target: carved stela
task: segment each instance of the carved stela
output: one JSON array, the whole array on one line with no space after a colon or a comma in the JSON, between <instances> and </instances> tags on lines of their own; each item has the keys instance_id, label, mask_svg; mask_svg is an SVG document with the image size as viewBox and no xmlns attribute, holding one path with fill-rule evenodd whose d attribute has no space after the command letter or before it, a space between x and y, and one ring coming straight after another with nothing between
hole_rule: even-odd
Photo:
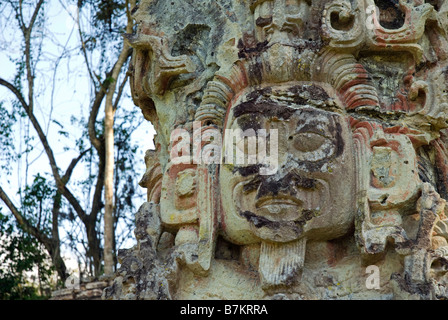
<instances>
[{"instance_id":1,"label":"carved stela","mask_svg":"<svg viewBox=\"0 0 448 320\"><path fill-rule=\"evenodd\" d=\"M448 87L447 1L393 0L143 0L133 13L137 26L135 33L124 36L134 49L130 74L134 102L156 129L155 150L147 151L145 159L147 170L140 183L149 196L136 215L136 246L119 252L120 265L113 284L104 291L103 299L401 299L442 300L448 298L448 223L446 201L448 197Z\"/></svg>"}]
</instances>

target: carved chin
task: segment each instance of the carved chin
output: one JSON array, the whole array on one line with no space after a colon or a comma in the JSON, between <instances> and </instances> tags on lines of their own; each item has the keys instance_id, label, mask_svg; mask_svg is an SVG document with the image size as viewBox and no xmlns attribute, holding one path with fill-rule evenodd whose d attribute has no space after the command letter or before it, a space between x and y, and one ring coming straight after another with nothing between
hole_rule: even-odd
<instances>
[{"instance_id":1,"label":"carved chin","mask_svg":"<svg viewBox=\"0 0 448 320\"><path fill-rule=\"evenodd\" d=\"M305 227L308 221L319 215L319 211L307 210L301 210L299 214L299 218L292 221L274 221L265 217L265 216L256 214L248 211L240 212L240 215L246 219L250 224L252 232L261 239L276 242L287 242L296 240L304 237L305 233Z\"/></svg>"}]
</instances>

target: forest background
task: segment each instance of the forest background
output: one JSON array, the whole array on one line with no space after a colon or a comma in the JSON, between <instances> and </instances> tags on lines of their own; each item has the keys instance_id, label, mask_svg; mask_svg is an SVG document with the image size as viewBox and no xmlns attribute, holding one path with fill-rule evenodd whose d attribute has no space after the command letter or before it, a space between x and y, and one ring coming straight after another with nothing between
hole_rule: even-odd
<instances>
[{"instance_id":1,"label":"forest background","mask_svg":"<svg viewBox=\"0 0 448 320\"><path fill-rule=\"evenodd\" d=\"M68 277L73 276L89 279L95 279L112 274L117 266L116 251L133 246L134 214L145 198L144 190L137 185L145 170L143 158L146 149L153 149L154 127L145 121L139 109L133 104L129 86L128 70L133 50L123 40L123 33L132 33L135 27L131 11L137 4L135 0L1 0L0 5L0 294L0 299L47 299L53 290L63 287Z\"/></svg>"}]
</instances>

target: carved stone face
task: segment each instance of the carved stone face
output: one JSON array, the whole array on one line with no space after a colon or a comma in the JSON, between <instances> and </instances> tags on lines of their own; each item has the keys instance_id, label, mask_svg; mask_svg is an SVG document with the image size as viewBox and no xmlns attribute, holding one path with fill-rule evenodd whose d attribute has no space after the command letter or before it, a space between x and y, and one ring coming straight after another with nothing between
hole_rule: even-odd
<instances>
[{"instance_id":1,"label":"carved stone face","mask_svg":"<svg viewBox=\"0 0 448 320\"><path fill-rule=\"evenodd\" d=\"M289 40L302 36L305 27L305 23L309 16L309 3L304 0L277 0L275 1L264 1L256 4L254 11L254 16L256 28L256 34L258 42L271 41L271 39L276 39L276 41Z\"/></svg>"},{"instance_id":2,"label":"carved stone face","mask_svg":"<svg viewBox=\"0 0 448 320\"><path fill-rule=\"evenodd\" d=\"M315 35L310 30L310 1L306 0L270 0L266 1L260 0L254 4L253 9L255 29L255 37L258 44L258 51L260 56L249 69L256 70L255 78L262 76L264 82L269 83L279 83L291 81L311 81L311 67L316 56L315 55L319 47L317 44Z\"/></svg>"},{"instance_id":3,"label":"carved stone face","mask_svg":"<svg viewBox=\"0 0 448 320\"><path fill-rule=\"evenodd\" d=\"M220 179L222 202L224 211L222 222L225 236L231 241L242 244L254 243L263 240L278 242L288 242L305 237L309 239L330 239L344 234L351 225L353 218L355 193L353 149L350 130L343 116L337 113L316 108L289 97L290 103L273 96L261 96L254 98L252 94L238 100L230 110L225 129L256 130L265 129L267 133L267 151L269 155L270 145L274 144L272 130L278 130L278 168L275 173L268 175L260 174L260 165L238 164L221 166ZM225 148L229 146L228 141L224 141Z\"/></svg>"}]
</instances>

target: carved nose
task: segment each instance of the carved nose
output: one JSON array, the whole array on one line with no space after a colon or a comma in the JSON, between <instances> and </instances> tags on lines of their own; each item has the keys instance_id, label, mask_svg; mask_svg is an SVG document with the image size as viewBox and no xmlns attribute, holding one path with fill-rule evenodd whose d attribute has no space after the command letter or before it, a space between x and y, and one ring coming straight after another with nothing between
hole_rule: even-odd
<instances>
[{"instance_id":1,"label":"carved nose","mask_svg":"<svg viewBox=\"0 0 448 320\"><path fill-rule=\"evenodd\" d=\"M297 189L304 189L311 190L316 188L318 181L311 178L307 178L293 172L286 174L283 178L279 179L266 180L261 182L257 194L257 199L260 199L266 196L290 196L294 197L297 193Z\"/></svg>"},{"instance_id":2,"label":"carved nose","mask_svg":"<svg viewBox=\"0 0 448 320\"><path fill-rule=\"evenodd\" d=\"M283 16L279 16L278 14L274 13L272 18L272 22L271 27L275 30L281 30L283 25L285 24L285 20Z\"/></svg>"}]
</instances>

